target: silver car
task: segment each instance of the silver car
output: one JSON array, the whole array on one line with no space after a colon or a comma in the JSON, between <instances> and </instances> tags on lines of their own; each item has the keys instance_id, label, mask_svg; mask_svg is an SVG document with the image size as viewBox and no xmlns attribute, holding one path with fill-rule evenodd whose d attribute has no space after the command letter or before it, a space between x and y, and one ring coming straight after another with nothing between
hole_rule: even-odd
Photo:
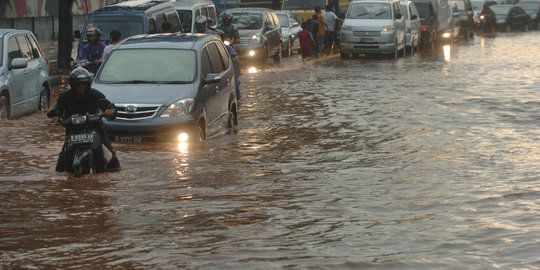
<instances>
[{"instance_id":1,"label":"silver car","mask_svg":"<svg viewBox=\"0 0 540 270\"><path fill-rule=\"evenodd\" d=\"M405 20L403 17L400 2L397 0L381 0L379 1L354 1L349 7L346 18L341 29L341 54L342 58L346 58L351 54L361 54L371 53L394 54L397 58L397 53L405 48Z\"/></svg>"},{"instance_id":2,"label":"silver car","mask_svg":"<svg viewBox=\"0 0 540 270\"><path fill-rule=\"evenodd\" d=\"M10 29L0 29L0 119L9 119L14 118L40 110L47 111L49 104L51 87L48 69L48 64L36 39L30 31Z\"/></svg>"},{"instance_id":3,"label":"silver car","mask_svg":"<svg viewBox=\"0 0 540 270\"><path fill-rule=\"evenodd\" d=\"M291 55L294 50L299 50L300 46L298 41L296 38L296 34L302 30L300 23L300 20L297 15L289 11L276 11L281 27L282 34L283 40L282 45L283 43L283 56L287 57Z\"/></svg>"}]
</instances>

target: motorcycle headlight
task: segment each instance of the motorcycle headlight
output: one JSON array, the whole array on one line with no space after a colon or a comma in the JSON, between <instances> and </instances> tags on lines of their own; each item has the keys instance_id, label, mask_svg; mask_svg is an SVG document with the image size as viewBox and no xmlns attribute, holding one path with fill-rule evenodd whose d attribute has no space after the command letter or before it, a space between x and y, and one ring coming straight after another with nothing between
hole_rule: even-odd
<instances>
[{"instance_id":1,"label":"motorcycle headlight","mask_svg":"<svg viewBox=\"0 0 540 270\"><path fill-rule=\"evenodd\" d=\"M382 32L393 32L395 30L394 26L386 26L382 28Z\"/></svg>"},{"instance_id":2,"label":"motorcycle headlight","mask_svg":"<svg viewBox=\"0 0 540 270\"><path fill-rule=\"evenodd\" d=\"M480 15L480 20L484 20L485 16L484 15Z\"/></svg>"},{"instance_id":3,"label":"motorcycle headlight","mask_svg":"<svg viewBox=\"0 0 540 270\"><path fill-rule=\"evenodd\" d=\"M161 115L161 117L176 117L185 115L191 112L192 109L194 104L194 99L188 98L187 99L183 99L175 102L168 106L165 110Z\"/></svg>"},{"instance_id":4,"label":"motorcycle headlight","mask_svg":"<svg viewBox=\"0 0 540 270\"><path fill-rule=\"evenodd\" d=\"M86 115L79 115L77 116L72 116L71 119L71 123L74 125L78 125L86 123L87 119Z\"/></svg>"},{"instance_id":5,"label":"motorcycle headlight","mask_svg":"<svg viewBox=\"0 0 540 270\"><path fill-rule=\"evenodd\" d=\"M228 40L224 40L224 44L228 46L232 45L230 44L232 43Z\"/></svg>"}]
</instances>

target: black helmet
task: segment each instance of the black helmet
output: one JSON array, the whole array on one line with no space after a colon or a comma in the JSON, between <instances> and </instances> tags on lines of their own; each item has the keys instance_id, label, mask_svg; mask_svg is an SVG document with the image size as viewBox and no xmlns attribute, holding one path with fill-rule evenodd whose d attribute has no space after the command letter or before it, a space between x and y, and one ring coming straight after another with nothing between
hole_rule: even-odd
<instances>
[{"instance_id":1,"label":"black helmet","mask_svg":"<svg viewBox=\"0 0 540 270\"><path fill-rule=\"evenodd\" d=\"M72 88L77 84L80 83L87 83L90 87L90 85L92 81L92 74L87 70L81 67L78 67L71 72L69 78L69 83Z\"/></svg>"},{"instance_id":2,"label":"black helmet","mask_svg":"<svg viewBox=\"0 0 540 270\"><path fill-rule=\"evenodd\" d=\"M93 26L89 28L88 28L86 32L86 36L93 35L95 35L98 40L100 39L101 35L101 30L100 32L99 28Z\"/></svg>"}]
</instances>

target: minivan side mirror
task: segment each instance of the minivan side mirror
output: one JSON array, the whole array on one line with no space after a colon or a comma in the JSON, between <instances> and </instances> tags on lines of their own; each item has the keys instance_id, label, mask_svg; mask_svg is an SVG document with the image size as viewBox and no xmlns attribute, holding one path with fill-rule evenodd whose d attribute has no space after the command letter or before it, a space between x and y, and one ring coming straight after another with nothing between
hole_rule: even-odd
<instances>
[{"instance_id":1,"label":"minivan side mirror","mask_svg":"<svg viewBox=\"0 0 540 270\"><path fill-rule=\"evenodd\" d=\"M26 68L28 64L28 62L26 58L14 58L11 62L9 66L9 69L17 69Z\"/></svg>"},{"instance_id":2,"label":"minivan side mirror","mask_svg":"<svg viewBox=\"0 0 540 270\"><path fill-rule=\"evenodd\" d=\"M204 85L210 84L214 84L219 83L221 82L222 78L219 74L215 74L211 73L209 74L207 74L203 81Z\"/></svg>"},{"instance_id":3,"label":"minivan side mirror","mask_svg":"<svg viewBox=\"0 0 540 270\"><path fill-rule=\"evenodd\" d=\"M459 17L459 12L454 12L453 15L453 17Z\"/></svg>"},{"instance_id":4,"label":"minivan side mirror","mask_svg":"<svg viewBox=\"0 0 540 270\"><path fill-rule=\"evenodd\" d=\"M299 26L299 23L297 22L293 22L292 26L295 27Z\"/></svg>"},{"instance_id":5,"label":"minivan side mirror","mask_svg":"<svg viewBox=\"0 0 540 270\"><path fill-rule=\"evenodd\" d=\"M81 31L79 30L75 30L74 33L74 37L78 39L82 38L81 37Z\"/></svg>"},{"instance_id":6,"label":"minivan side mirror","mask_svg":"<svg viewBox=\"0 0 540 270\"><path fill-rule=\"evenodd\" d=\"M411 18L411 20L414 20L418 19L418 16L416 15L412 15Z\"/></svg>"}]
</instances>

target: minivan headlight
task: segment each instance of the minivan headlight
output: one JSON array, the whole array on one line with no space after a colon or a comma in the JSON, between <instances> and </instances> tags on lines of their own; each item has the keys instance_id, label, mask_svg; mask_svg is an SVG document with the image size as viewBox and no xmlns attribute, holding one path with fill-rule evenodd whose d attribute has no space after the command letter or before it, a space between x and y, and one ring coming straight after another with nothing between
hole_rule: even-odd
<instances>
[{"instance_id":1,"label":"minivan headlight","mask_svg":"<svg viewBox=\"0 0 540 270\"><path fill-rule=\"evenodd\" d=\"M256 42L260 42L261 41L261 37L260 34L254 34L251 36L251 40Z\"/></svg>"},{"instance_id":2,"label":"minivan headlight","mask_svg":"<svg viewBox=\"0 0 540 270\"><path fill-rule=\"evenodd\" d=\"M395 29L393 25L391 26L386 26L382 28L382 32L393 32Z\"/></svg>"},{"instance_id":3,"label":"minivan headlight","mask_svg":"<svg viewBox=\"0 0 540 270\"><path fill-rule=\"evenodd\" d=\"M350 25L343 25L341 28L342 31L351 31L352 29Z\"/></svg>"},{"instance_id":4,"label":"minivan headlight","mask_svg":"<svg viewBox=\"0 0 540 270\"><path fill-rule=\"evenodd\" d=\"M180 116L185 115L191 112L192 109L194 104L194 99L188 98L187 99L183 99L175 102L168 106L165 110L161 115L161 117L176 117Z\"/></svg>"}]
</instances>

